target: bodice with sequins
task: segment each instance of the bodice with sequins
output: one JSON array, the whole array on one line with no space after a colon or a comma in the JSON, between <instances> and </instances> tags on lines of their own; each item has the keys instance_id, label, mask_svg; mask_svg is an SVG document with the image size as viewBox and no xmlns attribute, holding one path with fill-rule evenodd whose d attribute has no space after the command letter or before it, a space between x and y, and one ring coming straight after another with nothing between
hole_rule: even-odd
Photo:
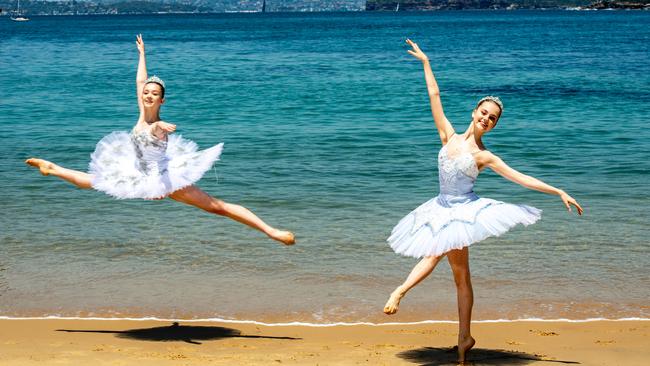
<instances>
[{"instance_id":1,"label":"bodice with sequins","mask_svg":"<svg viewBox=\"0 0 650 366\"><path fill-rule=\"evenodd\" d=\"M454 157L449 157L447 149L447 144L439 151L438 160L440 192L442 197L447 197L451 200L455 201L459 200L464 202L468 199L472 200L477 198L473 191L474 184L479 173L477 166L471 153L464 152Z\"/></svg>"},{"instance_id":2,"label":"bodice with sequins","mask_svg":"<svg viewBox=\"0 0 650 366\"><path fill-rule=\"evenodd\" d=\"M166 155L167 145L167 141L160 139L153 135L148 131L136 131L134 128L131 132L131 139L134 145L139 164L140 170L144 172L150 172L155 169L160 173L165 171L167 167L167 159Z\"/></svg>"}]
</instances>

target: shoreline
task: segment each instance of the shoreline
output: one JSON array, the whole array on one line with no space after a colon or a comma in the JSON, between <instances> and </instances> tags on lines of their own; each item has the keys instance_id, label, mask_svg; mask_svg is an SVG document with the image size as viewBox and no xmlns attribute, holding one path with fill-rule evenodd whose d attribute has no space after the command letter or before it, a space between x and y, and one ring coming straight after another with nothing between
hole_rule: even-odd
<instances>
[{"instance_id":1,"label":"shoreline","mask_svg":"<svg viewBox=\"0 0 650 366\"><path fill-rule=\"evenodd\" d=\"M397 321L381 322L356 321L346 322L328 322L320 323L300 321L285 321L273 322L245 319L205 318L176 318L140 317L102 317L48 316L20 317L0 316L0 322L5 321L31 321L50 320L73 321L116 321L145 322L149 321L160 322L209 323L247 324L268 327L282 327L291 326L324 328L328 327L365 326L377 327L388 326L421 325L452 324L457 324L458 320L428 320L395 322ZM582 323L605 322L650 322L650 318L630 317L622 318L593 318L579 319L557 318L553 319L533 318L499 319L472 320L472 324L526 323Z\"/></svg>"},{"instance_id":2,"label":"shoreline","mask_svg":"<svg viewBox=\"0 0 650 366\"><path fill-rule=\"evenodd\" d=\"M455 354L451 347L455 344L457 328L456 322L431 324L370 326L358 325L315 327L296 325L278 325L272 326L226 322L181 321L177 322L146 320L78 320L46 319L36 320L0 319L0 325L4 330L0 335L3 351L0 355L0 363L4 365L61 364L138 364L142 366L176 364L180 361L185 365L250 364L342 364L405 365L422 364L455 365ZM509 364L514 365L545 364L549 362L592 365L641 364L650 356L650 350L646 346L650 337L650 321L629 320L625 321L595 321L578 323L543 321L524 321L501 323L474 323L472 331L477 343L467 360L483 364Z\"/></svg>"},{"instance_id":3,"label":"shoreline","mask_svg":"<svg viewBox=\"0 0 650 366\"><path fill-rule=\"evenodd\" d=\"M453 323L458 320L457 310L453 309L456 304L449 299L440 297L453 294L445 289L436 289L442 291L436 302L425 302L414 295L410 303L404 305L397 314L389 316L383 313L381 308L373 305L381 303L381 299L350 302L339 301L338 303L313 304L312 309L307 308L309 304L286 304L289 308L273 302L251 306L240 296L217 308L200 304L190 305L186 302L160 307L151 307L149 303L136 308L112 305L95 307L85 304L70 308L60 303L49 308L27 308L19 302L15 304L5 304L5 308L0 311L0 319L15 319L32 320L47 319L80 320L86 319L99 320L137 320L215 322L247 323L265 325L300 325L317 326L342 325L422 324ZM473 320L477 323L502 323L528 321L557 322L627 321L631 320L648 321L650 308L643 304L634 303L612 304L572 303L556 304L552 302L533 308L527 302L522 304L511 300L501 308L497 308L495 304L487 304L478 301L473 314ZM238 302L242 302L239 309L234 309ZM203 304L211 304L215 301L204 301ZM97 305L99 301L92 301L93 305Z\"/></svg>"}]
</instances>

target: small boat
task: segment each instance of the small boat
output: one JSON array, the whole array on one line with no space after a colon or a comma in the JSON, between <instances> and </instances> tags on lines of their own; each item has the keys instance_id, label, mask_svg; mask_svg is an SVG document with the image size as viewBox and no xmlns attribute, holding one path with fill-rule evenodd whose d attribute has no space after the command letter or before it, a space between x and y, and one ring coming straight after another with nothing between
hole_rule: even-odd
<instances>
[{"instance_id":1,"label":"small boat","mask_svg":"<svg viewBox=\"0 0 650 366\"><path fill-rule=\"evenodd\" d=\"M15 13L15 16L11 16L10 18L12 21L21 22L29 21L29 18L25 17L23 17L20 13L20 0L18 0L17 7L17 9Z\"/></svg>"}]
</instances>

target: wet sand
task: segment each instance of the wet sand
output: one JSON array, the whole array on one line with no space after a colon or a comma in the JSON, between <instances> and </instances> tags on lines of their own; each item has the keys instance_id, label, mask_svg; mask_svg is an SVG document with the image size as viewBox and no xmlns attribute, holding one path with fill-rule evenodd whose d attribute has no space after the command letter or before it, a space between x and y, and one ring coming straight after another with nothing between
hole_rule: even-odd
<instances>
[{"instance_id":1,"label":"wet sand","mask_svg":"<svg viewBox=\"0 0 650 366\"><path fill-rule=\"evenodd\" d=\"M166 321L102 320L68 320L62 319L24 320L2 319L0 323L0 364L5 365L170 365L267 365L275 364L332 365L370 364L375 365L454 365L455 353L451 348L456 340L456 324L446 323L378 326L364 325L317 327L296 325L270 326L242 323L214 322L180 322L176 325ZM650 357L650 321L597 321L576 323L523 321L502 323L476 323L472 332L478 343L468 358L475 365L530 365L570 364L593 365L645 364Z\"/></svg>"}]
</instances>

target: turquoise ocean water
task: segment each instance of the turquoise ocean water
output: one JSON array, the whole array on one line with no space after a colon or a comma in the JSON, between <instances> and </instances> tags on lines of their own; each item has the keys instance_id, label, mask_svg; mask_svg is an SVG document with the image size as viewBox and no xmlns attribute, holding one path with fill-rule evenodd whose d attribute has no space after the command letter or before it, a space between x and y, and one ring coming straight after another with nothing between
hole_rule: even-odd
<instances>
[{"instance_id":1,"label":"turquoise ocean water","mask_svg":"<svg viewBox=\"0 0 650 366\"><path fill-rule=\"evenodd\" d=\"M471 262L475 293L475 319L560 318L578 319L650 317L650 233L648 229L650 153L650 12L489 11L376 14L363 13L35 17L24 25L0 19L0 182L0 316L79 316L254 319L264 321L370 321L455 320L455 288L446 262L406 297L399 314L389 318L380 313L387 296L417 261L396 255L384 242L394 224L411 210L438 193L436 159L440 145L430 114L421 65L406 53L405 37L415 39L429 56L441 88L447 115L459 132L467 126L474 103L487 93L501 96L507 106L497 128L484 139L487 147L515 168L569 191L587 210L583 218L566 212L559 198L526 190L488 171L481 174L475 191L482 196L543 208L542 222L471 246ZM162 117L178 125L179 133L205 147L224 141L222 161L198 183L202 189L227 201L244 204L272 225L296 231L299 245L286 248L241 225L171 201L118 201L96 191L82 191L54 178L41 176L22 161L36 155L70 168L85 170L97 140L114 130L130 130L137 117L134 83L137 61L135 35L142 32L147 46L149 72L163 77L169 86Z\"/></svg>"}]
</instances>

